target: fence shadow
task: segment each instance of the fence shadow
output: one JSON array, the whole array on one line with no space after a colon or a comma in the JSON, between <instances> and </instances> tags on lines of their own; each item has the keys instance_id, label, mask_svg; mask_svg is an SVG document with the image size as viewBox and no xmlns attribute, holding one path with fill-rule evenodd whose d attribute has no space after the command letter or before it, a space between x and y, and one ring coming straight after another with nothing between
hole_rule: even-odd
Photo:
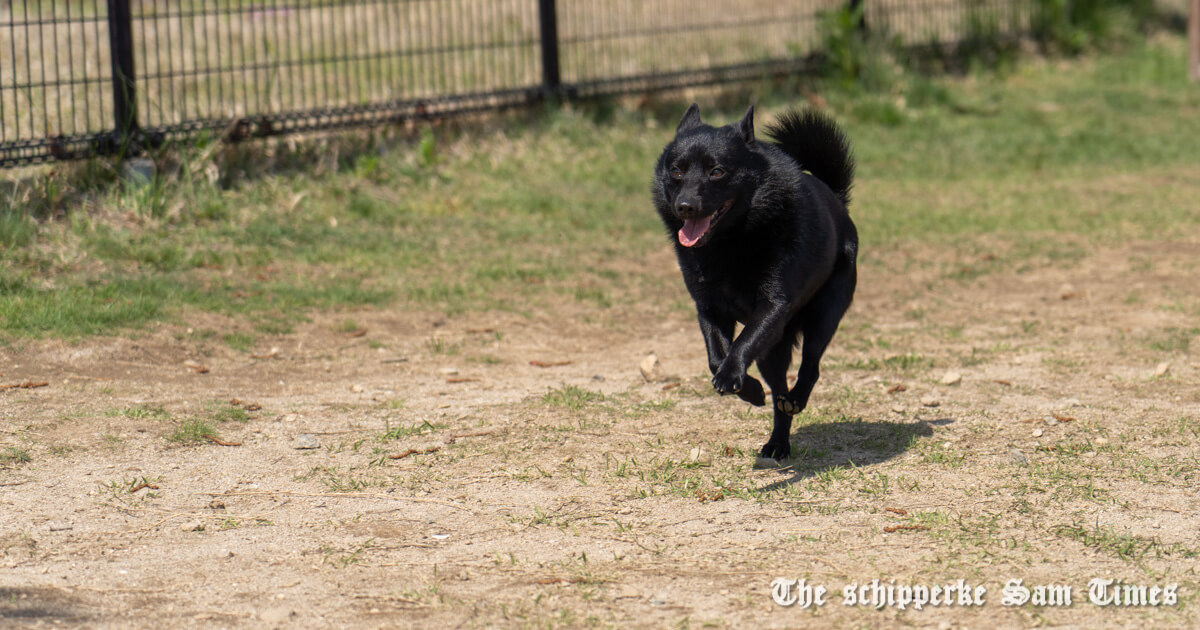
<instances>
[{"instance_id":1,"label":"fence shadow","mask_svg":"<svg viewBox=\"0 0 1200 630\"><path fill-rule=\"evenodd\" d=\"M760 486L757 490L767 492L778 490L814 477L826 471L849 467L862 467L884 462L902 454L912 446L916 438L933 436L933 427L954 423L952 418L906 423L871 421L855 421L819 422L794 429L791 438L793 456L790 466L781 470L789 477Z\"/></svg>"}]
</instances>

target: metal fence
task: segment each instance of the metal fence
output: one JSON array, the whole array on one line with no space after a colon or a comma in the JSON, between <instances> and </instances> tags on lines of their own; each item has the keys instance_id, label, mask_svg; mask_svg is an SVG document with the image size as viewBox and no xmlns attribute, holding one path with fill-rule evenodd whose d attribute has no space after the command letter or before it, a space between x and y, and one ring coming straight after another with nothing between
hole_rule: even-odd
<instances>
[{"instance_id":1,"label":"metal fence","mask_svg":"<svg viewBox=\"0 0 1200 630\"><path fill-rule=\"evenodd\" d=\"M231 140L501 108L532 103L553 94L581 97L749 79L802 70L821 45L821 16L860 0L133 0L0 0L0 167L118 153L207 132ZM1001 28L1018 32L1029 24L1024 0L867 0L863 23L909 43L952 42L965 36L984 13Z\"/></svg>"}]
</instances>

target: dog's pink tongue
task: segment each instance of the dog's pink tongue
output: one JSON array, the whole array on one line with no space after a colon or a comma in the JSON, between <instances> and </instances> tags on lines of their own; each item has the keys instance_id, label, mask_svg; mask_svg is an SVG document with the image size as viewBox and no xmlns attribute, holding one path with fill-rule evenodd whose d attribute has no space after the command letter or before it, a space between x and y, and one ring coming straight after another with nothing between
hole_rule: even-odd
<instances>
[{"instance_id":1,"label":"dog's pink tongue","mask_svg":"<svg viewBox=\"0 0 1200 630\"><path fill-rule=\"evenodd\" d=\"M685 219L683 227L679 230L677 235L680 243L686 247L692 247L700 240L707 231L711 223L712 215L697 219Z\"/></svg>"}]
</instances>

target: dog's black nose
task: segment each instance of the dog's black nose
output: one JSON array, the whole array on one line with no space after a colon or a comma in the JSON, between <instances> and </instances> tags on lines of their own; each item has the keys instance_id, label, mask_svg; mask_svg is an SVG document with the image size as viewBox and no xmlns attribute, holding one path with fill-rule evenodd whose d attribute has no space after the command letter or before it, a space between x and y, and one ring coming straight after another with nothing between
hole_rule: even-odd
<instances>
[{"instance_id":1,"label":"dog's black nose","mask_svg":"<svg viewBox=\"0 0 1200 630\"><path fill-rule=\"evenodd\" d=\"M695 207L689 201L681 200L677 202L676 210L678 214L685 217L695 212Z\"/></svg>"}]
</instances>

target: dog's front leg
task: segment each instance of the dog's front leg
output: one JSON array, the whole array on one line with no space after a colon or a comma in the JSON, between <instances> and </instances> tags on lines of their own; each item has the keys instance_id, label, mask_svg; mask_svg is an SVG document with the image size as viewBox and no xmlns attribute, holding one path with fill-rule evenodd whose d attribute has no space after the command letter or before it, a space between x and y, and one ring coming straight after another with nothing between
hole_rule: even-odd
<instances>
[{"instance_id":1,"label":"dog's front leg","mask_svg":"<svg viewBox=\"0 0 1200 630\"><path fill-rule=\"evenodd\" d=\"M713 381L714 388L723 394L732 393L757 406L765 405L765 392L758 380L746 374L748 365L763 355L766 350L772 347L782 338L785 326L791 314L786 301L774 301L765 303L756 310L751 319L733 343L715 374Z\"/></svg>"},{"instance_id":2,"label":"dog's front leg","mask_svg":"<svg viewBox=\"0 0 1200 630\"><path fill-rule=\"evenodd\" d=\"M708 308L698 308L698 315L699 325L705 344L710 371L714 376L728 354L732 341L735 322L733 318Z\"/></svg>"}]
</instances>

